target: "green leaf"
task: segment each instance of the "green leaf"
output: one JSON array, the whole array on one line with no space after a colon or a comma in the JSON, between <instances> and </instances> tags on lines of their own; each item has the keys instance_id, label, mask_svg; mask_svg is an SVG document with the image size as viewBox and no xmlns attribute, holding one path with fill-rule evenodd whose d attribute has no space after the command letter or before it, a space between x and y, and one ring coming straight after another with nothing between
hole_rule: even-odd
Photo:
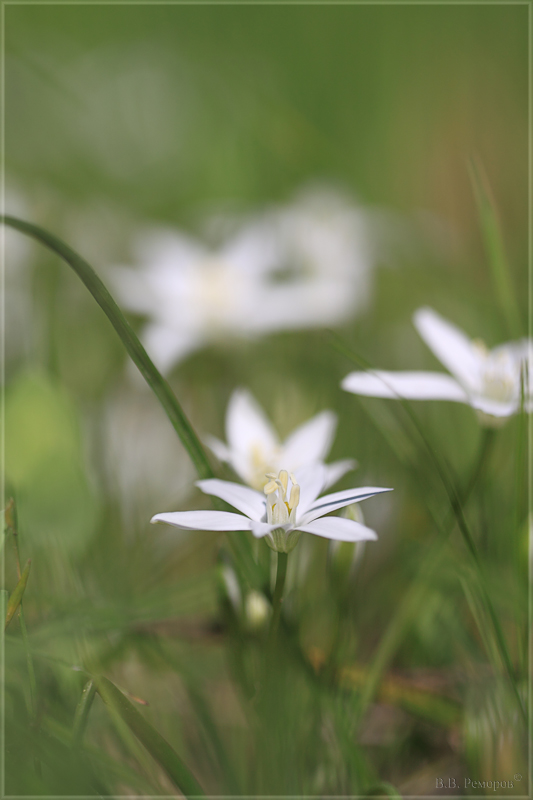
<instances>
[{"instance_id":1,"label":"green leaf","mask_svg":"<svg viewBox=\"0 0 533 800\"><path fill-rule=\"evenodd\" d=\"M5 628L6 630L15 613L21 604L29 575L31 564L31 559L29 559L14 590L9 598L7 605Z\"/></svg>"},{"instance_id":2,"label":"green leaf","mask_svg":"<svg viewBox=\"0 0 533 800\"><path fill-rule=\"evenodd\" d=\"M106 705L124 721L132 732L164 770L175 785L187 798L194 797L206 797L197 781L169 744L144 718L140 713L113 683L104 677L98 677L93 680L97 691Z\"/></svg>"}]
</instances>

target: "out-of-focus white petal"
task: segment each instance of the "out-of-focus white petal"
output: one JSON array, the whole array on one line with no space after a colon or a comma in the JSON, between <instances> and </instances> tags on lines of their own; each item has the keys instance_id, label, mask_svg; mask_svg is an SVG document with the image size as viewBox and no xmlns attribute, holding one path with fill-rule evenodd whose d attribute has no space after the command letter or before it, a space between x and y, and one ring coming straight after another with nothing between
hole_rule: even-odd
<instances>
[{"instance_id":1,"label":"out-of-focus white petal","mask_svg":"<svg viewBox=\"0 0 533 800\"><path fill-rule=\"evenodd\" d=\"M283 255L280 251L280 243L273 230L272 225L265 221L257 220L246 225L229 240L222 249L221 256L226 262L234 265L237 271L241 272L244 278L251 276L256 277L266 275L277 267L283 259Z\"/></svg>"},{"instance_id":2,"label":"out-of-focus white petal","mask_svg":"<svg viewBox=\"0 0 533 800\"><path fill-rule=\"evenodd\" d=\"M147 274L143 270L117 266L111 271L111 281L121 304L133 313L144 314L150 314L154 313L156 305L156 301L150 288Z\"/></svg>"},{"instance_id":3,"label":"out-of-focus white petal","mask_svg":"<svg viewBox=\"0 0 533 800\"><path fill-rule=\"evenodd\" d=\"M354 469L359 465L355 459L345 459L325 465L326 471L326 480L323 488L326 489L330 488L334 484L349 471Z\"/></svg>"},{"instance_id":4,"label":"out-of-focus white petal","mask_svg":"<svg viewBox=\"0 0 533 800\"><path fill-rule=\"evenodd\" d=\"M423 400L433 399L469 403L469 395L452 377L442 373L426 372L396 372L376 370L371 372L354 372L347 375L340 384L344 390L357 394L385 398Z\"/></svg>"},{"instance_id":5,"label":"out-of-focus white petal","mask_svg":"<svg viewBox=\"0 0 533 800\"><path fill-rule=\"evenodd\" d=\"M196 484L204 493L218 497L231 505L254 520L260 521L266 513L266 501L264 495L246 486L230 482L217 479L199 480Z\"/></svg>"},{"instance_id":6,"label":"out-of-focus white petal","mask_svg":"<svg viewBox=\"0 0 533 800\"><path fill-rule=\"evenodd\" d=\"M138 237L134 245L135 260L147 266L150 272L153 268L168 268L174 272L178 272L205 257L207 252L205 248L193 239L172 229L161 228L147 231Z\"/></svg>"},{"instance_id":7,"label":"out-of-focus white petal","mask_svg":"<svg viewBox=\"0 0 533 800\"><path fill-rule=\"evenodd\" d=\"M382 493L392 491L392 489L379 487L359 487L338 492L318 498L308 509L306 513L301 516L302 520L306 523L331 512L347 506L355 502L360 502L373 496Z\"/></svg>"},{"instance_id":8,"label":"out-of-focus white petal","mask_svg":"<svg viewBox=\"0 0 533 800\"><path fill-rule=\"evenodd\" d=\"M482 356L472 341L458 328L443 318L430 308L421 308L416 311L413 318L415 326L423 339L436 356L467 390L474 392L480 391L482 387Z\"/></svg>"},{"instance_id":9,"label":"out-of-focus white petal","mask_svg":"<svg viewBox=\"0 0 533 800\"><path fill-rule=\"evenodd\" d=\"M339 517L324 517L298 527L299 530L333 540L354 542L377 539L377 534L371 529L355 521Z\"/></svg>"},{"instance_id":10,"label":"out-of-focus white petal","mask_svg":"<svg viewBox=\"0 0 533 800\"><path fill-rule=\"evenodd\" d=\"M207 510L207 511L200 510L198 511L172 512L156 514L151 520L152 523L163 522L179 528L193 530L222 531L246 531L251 529L251 520L244 516L228 512Z\"/></svg>"},{"instance_id":11,"label":"out-of-focus white petal","mask_svg":"<svg viewBox=\"0 0 533 800\"><path fill-rule=\"evenodd\" d=\"M516 413L520 406L519 398L508 401L503 401L495 400L481 396L478 397L473 397L470 402L472 407L490 416L504 418L513 414Z\"/></svg>"},{"instance_id":12,"label":"out-of-focus white petal","mask_svg":"<svg viewBox=\"0 0 533 800\"><path fill-rule=\"evenodd\" d=\"M287 464L293 472L301 466L324 460L330 449L334 436L337 423L337 416L332 412L327 410L318 414L310 420L299 426L286 440L282 446L280 457L280 464Z\"/></svg>"},{"instance_id":13,"label":"out-of-focus white petal","mask_svg":"<svg viewBox=\"0 0 533 800\"><path fill-rule=\"evenodd\" d=\"M154 323L146 326L142 334L142 340L148 354L160 370L165 373L178 361L201 344L199 340L192 337L183 331L179 331L160 324Z\"/></svg>"},{"instance_id":14,"label":"out-of-focus white petal","mask_svg":"<svg viewBox=\"0 0 533 800\"><path fill-rule=\"evenodd\" d=\"M206 444L221 462L231 462L231 451L224 442L213 436L208 435L204 437L205 444Z\"/></svg>"},{"instance_id":15,"label":"out-of-focus white petal","mask_svg":"<svg viewBox=\"0 0 533 800\"><path fill-rule=\"evenodd\" d=\"M239 389L234 392L230 400L226 418L226 432L228 444L230 449L247 455L252 454L255 448L259 458L261 454L268 455L280 445L274 430L261 408L249 392L243 389Z\"/></svg>"}]
</instances>

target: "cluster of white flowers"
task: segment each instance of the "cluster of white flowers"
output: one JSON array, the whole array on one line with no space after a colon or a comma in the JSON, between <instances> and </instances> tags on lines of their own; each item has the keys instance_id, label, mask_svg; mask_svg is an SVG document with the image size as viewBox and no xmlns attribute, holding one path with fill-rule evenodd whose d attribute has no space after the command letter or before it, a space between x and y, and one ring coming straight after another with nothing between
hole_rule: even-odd
<instances>
[{"instance_id":1,"label":"cluster of white flowers","mask_svg":"<svg viewBox=\"0 0 533 800\"><path fill-rule=\"evenodd\" d=\"M372 250L368 215L340 194L325 190L305 192L286 206L266 210L236 225L230 218L213 219L211 229L221 226L225 233L217 247L210 247L174 230L153 230L140 236L133 251L138 267L114 267L114 279L121 301L130 310L149 318L142 335L149 353L162 371L168 371L190 352L229 337L250 337L281 330L334 325L349 319L367 304L371 289ZM376 539L376 533L364 525L360 512L332 518L329 514L389 489L365 487L319 496L356 464L351 459L325 465L336 426L336 416L327 410L301 425L282 444L267 417L249 393L238 389L230 400L226 421L227 444L211 437L207 444L221 461L226 462L246 485L213 479L196 483L204 492L226 501L240 512L193 511L156 514L151 521L168 523L179 528L228 531L247 530L279 552L291 552L303 531L334 540L355 542ZM472 340L429 308L421 308L414 315L414 324L427 345L451 373L366 371L350 373L342 382L342 388L352 393L387 398L452 400L472 405L483 424L494 426L523 407L529 413L533 407L529 377L532 364L532 342L526 339L488 350L482 342Z\"/></svg>"},{"instance_id":2,"label":"cluster of white flowers","mask_svg":"<svg viewBox=\"0 0 533 800\"><path fill-rule=\"evenodd\" d=\"M170 228L147 231L137 238L132 251L137 267L116 266L112 273L119 299L126 308L149 318L142 337L148 352L161 370L166 372L192 351L226 338L258 336L276 331L336 325L350 318L367 304L371 288L372 257L367 214L339 193L323 190L309 190L288 205L266 210L243 222L216 249Z\"/></svg>"}]
</instances>

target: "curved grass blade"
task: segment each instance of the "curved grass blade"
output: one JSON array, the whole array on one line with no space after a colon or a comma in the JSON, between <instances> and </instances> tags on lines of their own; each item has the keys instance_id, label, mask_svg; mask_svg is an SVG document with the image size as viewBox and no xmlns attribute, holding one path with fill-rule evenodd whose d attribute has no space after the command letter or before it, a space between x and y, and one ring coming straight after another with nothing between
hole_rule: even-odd
<instances>
[{"instance_id":1,"label":"curved grass blade","mask_svg":"<svg viewBox=\"0 0 533 800\"><path fill-rule=\"evenodd\" d=\"M37 226L10 216L0 216L0 221L40 242L58 255L68 263L85 285L108 318L120 337L128 353L149 385L160 401L168 417L188 452L201 478L208 478L214 475L202 446L166 380L161 376L124 315L104 284L89 264L71 248L51 233Z\"/></svg>"},{"instance_id":2,"label":"curved grass blade","mask_svg":"<svg viewBox=\"0 0 533 800\"><path fill-rule=\"evenodd\" d=\"M146 381L157 397L192 461L200 478L204 479L214 477L214 473L201 443L168 383L156 368L128 321L104 284L90 265L70 247L54 235L39 227L11 216L0 215L0 221L39 242L61 257L74 271L82 281L106 315L118 334L128 353ZM257 581L257 567L253 559L250 540L237 534L227 537L237 560L250 584L255 585ZM217 507L217 502L215 498L213 502Z\"/></svg>"},{"instance_id":3,"label":"curved grass blade","mask_svg":"<svg viewBox=\"0 0 533 800\"><path fill-rule=\"evenodd\" d=\"M92 678L84 686L81 697L76 709L72 737L72 747L76 748L81 745L87 724L89 715L96 692L96 687Z\"/></svg>"},{"instance_id":4,"label":"curved grass blade","mask_svg":"<svg viewBox=\"0 0 533 800\"><path fill-rule=\"evenodd\" d=\"M4 631L6 630L22 601L26 587L31 565L31 559L28 560L19 580L14 590L10 596L7 606L5 625Z\"/></svg>"},{"instance_id":5,"label":"curved grass blade","mask_svg":"<svg viewBox=\"0 0 533 800\"><path fill-rule=\"evenodd\" d=\"M124 721L132 732L164 770L177 788L183 793L186 798L199 797L205 798L205 794L192 774L169 744L151 725L113 683L103 676L94 679L96 690L100 695L105 704Z\"/></svg>"}]
</instances>

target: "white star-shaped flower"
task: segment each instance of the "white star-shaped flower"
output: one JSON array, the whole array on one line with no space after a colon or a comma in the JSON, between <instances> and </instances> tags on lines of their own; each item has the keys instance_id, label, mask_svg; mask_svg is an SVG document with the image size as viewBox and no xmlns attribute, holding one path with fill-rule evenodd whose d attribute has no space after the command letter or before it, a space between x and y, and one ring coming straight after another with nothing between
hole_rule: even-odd
<instances>
[{"instance_id":1,"label":"white star-shaped flower","mask_svg":"<svg viewBox=\"0 0 533 800\"><path fill-rule=\"evenodd\" d=\"M377 539L377 534L368 527L351 519L324 516L334 511L391 489L375 487L354 488L319 497L327 479L324 465L313 465L300 470L297 475L289 475L286 470L267 475L263 493L235 483L214 479L202 480L196 484L204 493L216 496L236 508L241 514L222 511L191 511L156 514L152 519L152 523L163 522L183 529L217 531L251 531L256 538L264 538L272 550L289 553L295 547L302 532L306 532L329 539L354 542Z\"/></svg>"},{"instance_id":2,"label":"white star-shaped flower","mask_svg":"<svg viewBox=\"0 0 533 800\"><path fill-rule=\"evenodd\" d=\"M229 402L226 417L226 444L213 437L207 438L207 444L221 461L229 463L240 478L255 489L263 488L265 474L285 469L290 473L295 473L304 466L323 462L331 447L337 423L336 415L330 410L323 411L297 428L281 443L273 427L261 408L249 392L241 388L234 392ZM347 472L357 466L353 459L344 459L325 466L325 488L331 486Z\"/></svg>"},{"instance_id":3,"label":"white star-shaped flower","mask_svg":"<svg viewBox=\"0 0 533 800\"><path fill-rule=\"evenodd\" d=\"M480 340L471 340L459 329L429 308L421 308L414 314L414 323L419 333L426 343L451 374L428 372L390 372L386 371L354 372L346 376L342 382L342 388L355 394L389 398L447 400L469 404L476 409L484 424L495 425L520 410L523 394L524 408L529 413L533 408L533 402L529 377L533 366L533 343L529 338L507 343L490 350Z\"/></svg>"}]
</instances>

